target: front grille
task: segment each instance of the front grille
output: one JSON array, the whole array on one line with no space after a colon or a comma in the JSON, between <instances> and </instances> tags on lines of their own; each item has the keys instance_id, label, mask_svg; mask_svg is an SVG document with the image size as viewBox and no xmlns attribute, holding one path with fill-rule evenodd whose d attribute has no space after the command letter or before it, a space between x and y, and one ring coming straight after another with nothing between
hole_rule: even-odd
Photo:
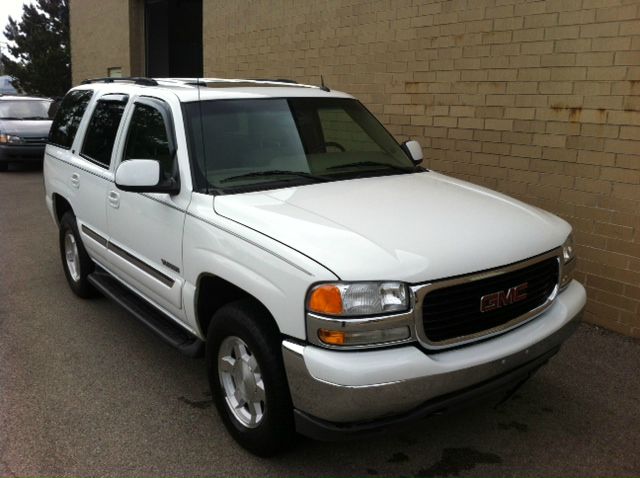
<instances>
[{"instance_id":1,"label":"front grille","mask_svg":"<svg viewBox=\"0 0 640 478\"><path fill-rule=\"evenodd\" d=\"M22 137L23 141L25 144L34 145L43 145L48 141L48 137Z\"/></svg>"},{"instance_id":2,"label":"front grille","mask_svg":"<svg viewBox=\"0 0 640 478\"><path fill-rule=\"evenodd\" d=\"M462 277L462 283L435 289L427 293L423 300L422 307L424 333L428 342L434 345L448 345L480 337L516 323L518 318L526 319L526 314L544 305L553 292L558 282L559 272L558 258L554 256L515 270L510 270L501 274L468 282ZM481 298L490 294L510 289L526 282L528 283L526 296L523 300L484 312L480 310Z\"/></svg>"}]
</instances>

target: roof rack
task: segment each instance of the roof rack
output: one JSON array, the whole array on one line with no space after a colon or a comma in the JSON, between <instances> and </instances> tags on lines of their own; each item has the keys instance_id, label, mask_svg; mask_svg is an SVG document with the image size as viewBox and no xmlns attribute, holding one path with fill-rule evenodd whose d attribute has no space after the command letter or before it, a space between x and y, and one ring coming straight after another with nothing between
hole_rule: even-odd
<instances>
[{"instance_id":1,"label":"roof rack","mask_svg":"<svg viewBox=\"0 0 640 478\"><path fill-rule=\"evenodd\" d=\"M103 83L126 82L132 82L138 85L149 86L158 86L158 83L155 79L142 77L103 77L101 78L97 78L85 79L81 84Z\"/></svg>"},{"instance_id":2,"label":"roof rack","mask_svg":"<svg viewBox=\"0 0 640 478\"><path fill-rule=\"evenodd\" d=\"M274 82L283 83L294 84L298 84L298 82L294 80L286 79L279 79L258 78L254 79L249 79L250 81L265 82Z\"/></svg>"},{"instance_id":3,"label":"roof rack","mask_svg":"<svg viewBox=\"0 0 640 478\"><path fill-rule=\"evenodd\" d=\"M210 78L201 77L197 78L157 78L159 85L168 84L186 86L198 86L216 88L243 87L274 87L286 85L303 88L319 88L315 85L301 84L293 80L285 79L250 79Z\"/></svg>"}]
</instances>

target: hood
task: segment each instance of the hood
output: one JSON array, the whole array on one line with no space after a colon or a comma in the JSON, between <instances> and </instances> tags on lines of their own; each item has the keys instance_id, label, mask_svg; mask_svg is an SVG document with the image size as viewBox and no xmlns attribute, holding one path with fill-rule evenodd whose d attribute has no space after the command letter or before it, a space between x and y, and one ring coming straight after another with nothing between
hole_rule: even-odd
<instances>
[{"instance_id":1,"label":"hood","mask_svg":"<svg viewBox=\"0 0 640 478\"><path fill-rule=\"evenodd\" d=\"M7 134L11 134L24 137L32 137L43 138L48 136L52 121L50 120L0 120L0 131Z\"/></svg>"},{"instance_id":2,"label":"hood","mask_svg":"<svg viewBox=\"0 0 640 478\"><path fill-rule=\"evenodd\" d=\"M506 265L546 252L562 244L571 230L566 222L551 214L485 188L432 172L418 173L322 183L268 191L215 197L214 208L218 214L265 234L305 254L328 268L342 280L397 280L416 283L464 274Z\"/></svg>"}]
</instances>

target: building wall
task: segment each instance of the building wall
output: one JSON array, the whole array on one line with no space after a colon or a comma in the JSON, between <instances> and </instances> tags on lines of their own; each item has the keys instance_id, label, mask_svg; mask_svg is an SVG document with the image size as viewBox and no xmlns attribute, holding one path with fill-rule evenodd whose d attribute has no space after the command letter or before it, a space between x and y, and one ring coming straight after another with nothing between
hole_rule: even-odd
<instances>
[{"instance_id":1,"label":"building wall","mask_svg":"<svg viewBox=\"0 0 640 478\"><path fill-rule=\"evenodd\" d=\"M143 73L143 21L142 17L143 7L142 0L71 0L70 7L72 72L72 79L74 86L87 78L108 76L108 68L121 68L123 76L138 75Z\"/></svg>"},{"instance_id":2,"label":"building wall","mask_svg":"<svg viewBox=\"0 0 640 478\"><path fill-rule=\"evenodd\" d=\"M578 278L587 286L589 297L586 320L640 338L640 2L636 0L456 0L442 1L398 0L327 0L323 1L265 0L253 2L204 0L205 74L211 76L288 78L319 84L321 73L329 86L355 94L388 126L398 139L416 138L424 145L427 167L493 188L559 214L573 225L579 253Z\"/></svg>"}]
</instances>

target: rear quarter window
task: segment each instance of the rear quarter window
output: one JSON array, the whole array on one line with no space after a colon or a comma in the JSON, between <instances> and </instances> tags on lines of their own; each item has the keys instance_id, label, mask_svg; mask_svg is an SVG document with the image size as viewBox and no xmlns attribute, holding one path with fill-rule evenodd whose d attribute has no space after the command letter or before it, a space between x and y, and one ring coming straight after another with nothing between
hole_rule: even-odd
<instances>
[{"instance_id":1,"label":"rear quarter window","mask_svg":"<svg viewBox=\"0 0 640 478\"><path fill-rule=\"evenodd\" d=\"M72 145L80 123L93 94L93 90L75 90L70 92L65 96L60 105L56 114L50 130L49 139L50 143L66 149L70 149Z\"/></svg>"}]
</instances>

